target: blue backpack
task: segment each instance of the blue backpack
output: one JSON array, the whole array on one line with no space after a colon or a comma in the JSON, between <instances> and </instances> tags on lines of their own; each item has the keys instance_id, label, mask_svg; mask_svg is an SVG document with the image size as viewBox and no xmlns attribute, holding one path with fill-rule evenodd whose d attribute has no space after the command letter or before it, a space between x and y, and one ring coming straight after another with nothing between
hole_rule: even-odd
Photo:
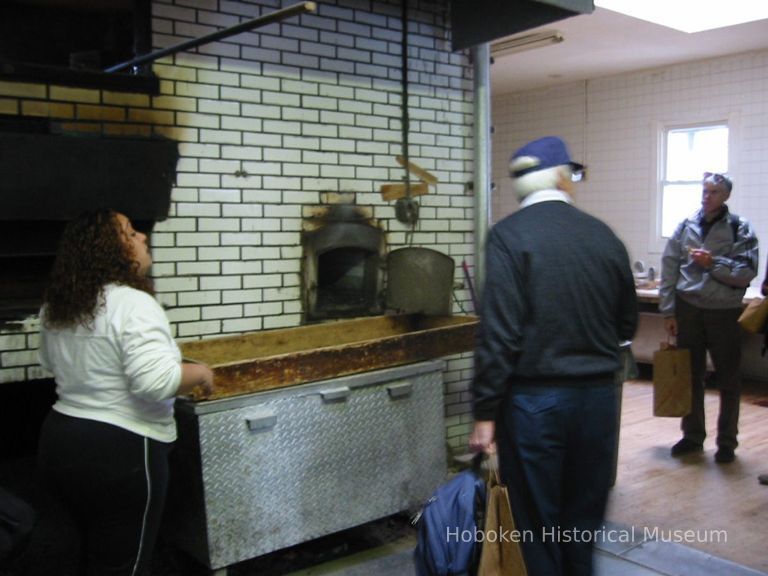
<instances>
[{"instance_id":1,"label":"blue backpack","mask_svg":"<svg viewBox=\"0 0 768 576\"><path fill-rule=\"evenodd\" d=\"M449 576L475 573L479 562L480 542L476 543L476 531L483 528L482 518L485 512L486 492L486 482L475 470L469 469L458 474L438 488L413 521L418 527L417 544L414 554L416 568L418 576Z\"/></svg>"}]
</instances>

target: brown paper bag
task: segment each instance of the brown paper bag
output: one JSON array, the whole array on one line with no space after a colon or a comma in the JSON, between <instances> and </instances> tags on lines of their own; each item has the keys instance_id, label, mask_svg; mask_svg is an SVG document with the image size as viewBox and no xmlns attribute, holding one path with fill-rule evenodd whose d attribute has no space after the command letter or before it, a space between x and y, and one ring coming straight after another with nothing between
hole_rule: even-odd
<instances>
[{"instance_id":1,"label":"brown paper bag","mask_svg":"<svg viewBox=\"0 0 768 576\"><path fill-rule=\"evenodd\" d=\"M768 323L768 298L755 298L748 303L738 320L739 323L744 330L753 333L761 333L765 331Z\"/></svg>"},{"instance_id":2,"label":"brown paper bag","mask_svg":"<svg viewBox=\"0 0 768 576\"><path fill-rule=\"evenodd\" d=\"M686 349L681 349L663 342L653 356L654 416L667 417L681 417L690 413L692 389L690 351Z\"/></svg>"},{"instance_id":3,"label":"brown paper bag","mask_svg":"<svg viewBox=\"0 0 768 576\"><path fill-rule=\"evenodd\" d=\"M487 485L486 510L484 529L484 537L477 576L527 576L527 572L512 513L508 494L506 486L500 483L497 468L490 472Z\"/></svg>"}]
</instances>

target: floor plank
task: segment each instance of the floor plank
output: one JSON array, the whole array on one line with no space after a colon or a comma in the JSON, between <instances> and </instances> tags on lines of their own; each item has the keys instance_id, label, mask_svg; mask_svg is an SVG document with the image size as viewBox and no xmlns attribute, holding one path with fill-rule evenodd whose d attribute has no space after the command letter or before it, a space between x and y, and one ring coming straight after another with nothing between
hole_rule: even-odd
<instances>
[{"instance_id":1,"label":"floor plank","mask_svg":"<svg viewBox=\"0 0 768 576\"><path fill-rule=\"evenodd\" d=\"M747 383L742 398L739 441L736 462L724 465L714 463L716 421L719 404L717 390L706 390L707 437L704 452L680 458L671 458L669 449L680 437L679 418L660 418L652 416L653 392L651 382L639 380L624 384L619 459L616 483L610 498L607 519L619 524L657 529L662 537L669 537L686 545L755 569L768 572L768 552L765 545L766 525L768 521L768 487L758 484L757 474L768 473L768 383Z\"/></svg>"}]
</instances>

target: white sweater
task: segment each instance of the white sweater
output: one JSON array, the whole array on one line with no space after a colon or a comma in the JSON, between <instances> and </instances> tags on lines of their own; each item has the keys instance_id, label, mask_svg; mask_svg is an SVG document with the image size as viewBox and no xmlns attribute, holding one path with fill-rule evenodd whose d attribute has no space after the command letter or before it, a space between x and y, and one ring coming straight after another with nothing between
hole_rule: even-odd
<instances>
[{"instance_id":1,"label":"white sweater","mask_svg":"<svg viewBox=\"0 0 768 576\"><path fill-rule=\"evenodd\" d=\"M88 328L79 325L62 329L42 328L39 355L41 365L55 375L58 399L53 408L62 414L104 422L162 442L172 442L177 438L173 411L174 397L181 381L181 354L171 334L169 323L164 311L151 295L127 286L110 285L104 288L105 305Z\"/></svg>"}]
</instances>

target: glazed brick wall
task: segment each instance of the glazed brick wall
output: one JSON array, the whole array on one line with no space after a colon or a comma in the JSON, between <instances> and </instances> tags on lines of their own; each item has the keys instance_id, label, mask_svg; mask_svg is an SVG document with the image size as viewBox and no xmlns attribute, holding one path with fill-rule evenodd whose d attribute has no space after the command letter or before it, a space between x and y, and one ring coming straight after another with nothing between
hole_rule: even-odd
<instances>
[{"instance_id":1,"label":"glazed brick wall","mask_svg":"<svg viewBox=\"0 0 768 576\"><path fill-rule=\"evenodd\" d=\"M420 199L420 222L412 229L396 220L394 203L382 200L379 185L402 180L404 174L394 157L402 152L401 123L401 26L399 1L320 0L316 14L303 15L157 61L152 69L160 79L160 95L153 96L23 82L0 82L0 114L47 117L60 133L91 133L109 136L165 136L179 142L180 157L169 219L156 225L152 240L157 293L180 340L295 326L302 322L301 281L301 231L308 208L332 201L335 194L354 199L385 230L388 250L411 245L432 248L453 257L457 265L454 312L472 312L468 290L462 284L461 261L473 259L473 199L465 184L472 179L473 115L471 68L466 54L451 52L447 2L411 1L409 31L409 157L438 177L440 183ZM226 27L291 4L273 0L153 0L153 47L161 48ZM0 328L0 382L20 382L45 377L36 363L39 320L34 317ZM447 358L445 399L448 441L454 448L464 445L470 421L467 384L471 374L471 353Z\"/></svg>"}]
</instances>

